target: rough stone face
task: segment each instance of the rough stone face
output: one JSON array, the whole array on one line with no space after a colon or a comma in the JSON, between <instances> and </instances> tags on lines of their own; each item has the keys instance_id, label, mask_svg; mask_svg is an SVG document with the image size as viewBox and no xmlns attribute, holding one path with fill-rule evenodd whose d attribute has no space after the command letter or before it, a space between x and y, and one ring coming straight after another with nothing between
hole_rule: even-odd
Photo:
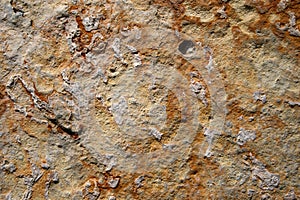
<instances>
[{"instance_id":1,"label":"rough stone face","mask_svg":"<svg viewBox=\"0 0 300 200\"><path fill-rule=\"evenodd\" d=\"M0 199L10 200L49 199L89 200L150 199L281 199L291 200L299 199L300 123L300 0L294 0L142 0L60 0L43 1L23 0L0 0L0 157Z\"/></svg>"}]
</instances>

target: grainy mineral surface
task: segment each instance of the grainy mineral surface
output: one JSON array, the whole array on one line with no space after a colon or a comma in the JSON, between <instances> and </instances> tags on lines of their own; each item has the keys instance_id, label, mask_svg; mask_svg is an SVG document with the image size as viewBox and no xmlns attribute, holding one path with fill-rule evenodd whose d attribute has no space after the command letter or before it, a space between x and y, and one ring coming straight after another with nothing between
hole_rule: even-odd
<instances>
[{"instance_id":1,"label":"grainy mineral surface","mask_svg":"<svg viewBox=\"0 0 300 200\"><path fill-rule=\"evenodd\" d=\"M93 200L104 199L109 200L138 199L161 200L244 199L275 199L292 200L299 199L300 191L299 169L300 157L300 0L58 0L0 0L0 199L7 200Z\"/></svg>"}]
</instances>

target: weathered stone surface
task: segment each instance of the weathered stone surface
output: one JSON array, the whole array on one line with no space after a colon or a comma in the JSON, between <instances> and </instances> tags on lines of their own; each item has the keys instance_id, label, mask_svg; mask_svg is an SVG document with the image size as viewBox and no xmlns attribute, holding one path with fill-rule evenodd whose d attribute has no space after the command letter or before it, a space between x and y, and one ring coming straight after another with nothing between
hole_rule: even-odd
<instances>
[{"instance_id":1,"label":"weathered stone surface","mask_svg":"<svg viewBox=\"0 0 300 200\"><path fill-rule=\"evenodd\" d=\"M0 148L0 199L48 199L110 199L295 199L299 199L300 79L300 0L261 1L257 0L115 0L64 0L60 1L0 0Z\"/></svg>"}]
</instances>

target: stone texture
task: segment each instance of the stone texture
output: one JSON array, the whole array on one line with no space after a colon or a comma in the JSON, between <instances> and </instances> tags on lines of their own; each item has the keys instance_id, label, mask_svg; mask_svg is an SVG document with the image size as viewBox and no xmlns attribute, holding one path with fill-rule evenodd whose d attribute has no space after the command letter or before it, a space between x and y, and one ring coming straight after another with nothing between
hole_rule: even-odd
<instances>
[{"instance_id":1,"label":"stone texture","mask_svg":"<svg viewBox=\"0 0 300 200\"><path fill-rule=\"evenodd\" d=\"M89 200L104 199L249 199L299 199L300 79L299 61L300 57L300 1L296 0L211 0L207 1L201 0L71 0L65 1L1 0L0 9L0 166L0 199L35 199L85 199Z\"/></svg>"}]
</instances>

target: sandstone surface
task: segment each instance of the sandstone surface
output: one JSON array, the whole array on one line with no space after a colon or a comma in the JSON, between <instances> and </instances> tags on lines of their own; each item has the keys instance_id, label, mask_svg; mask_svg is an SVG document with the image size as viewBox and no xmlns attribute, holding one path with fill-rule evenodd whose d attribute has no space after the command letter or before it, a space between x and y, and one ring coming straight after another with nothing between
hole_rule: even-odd
<instances>
[{"instance_id":1,"label":"sandstone surface","mask_svg":"<svg viewBox=\"0 0 300 200\"><path fill-rule=\"evenodd\" d=\"M300 0L93 0L0 0L0 199L11 200L82 200L160 199L165 200L240 199L277 199L292 200L299 199L300 189L299 171L300 155Z\"/></svg>"}]
</instances>

